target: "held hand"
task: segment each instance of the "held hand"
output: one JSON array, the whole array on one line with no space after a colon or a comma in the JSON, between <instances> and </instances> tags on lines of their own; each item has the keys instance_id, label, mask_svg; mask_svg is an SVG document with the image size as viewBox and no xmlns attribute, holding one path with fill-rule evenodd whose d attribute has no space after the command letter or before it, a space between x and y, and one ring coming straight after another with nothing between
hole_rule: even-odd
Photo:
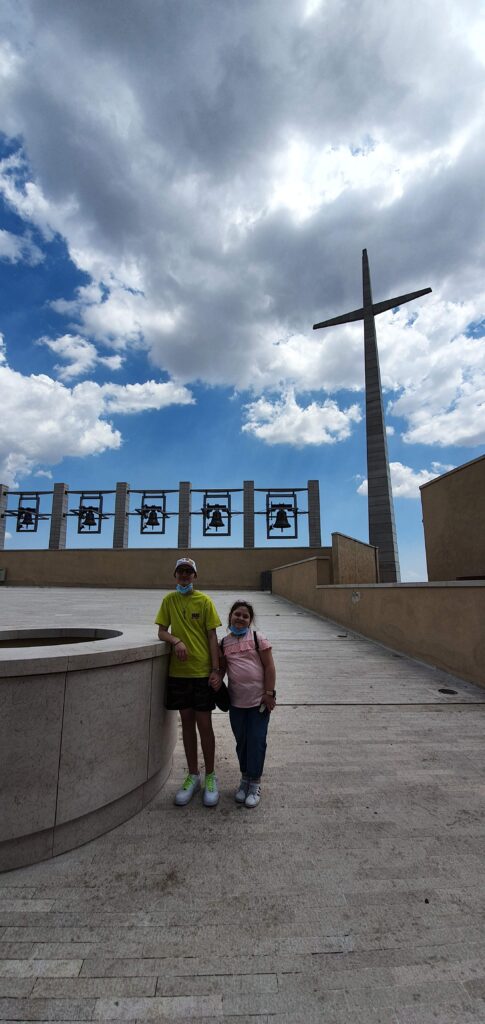
<instances>
[{"instance_id":1,"label":"held hand","mask_svg":"<svg viewBox=\"0 0 485 1024\"><path fill-rule=\"evenodd\" d=\"M217 692L221 688L222 682L221 674L217 671L211 671L209 678L209 684L213 690Z\"/></svg>"},{"instance_id":2,"label":"held hand","mask_svg":"<svg viewBox=\"0 0 485 1024\"><path fill-rule=\"evenodd\" d=\"M264 694L262 698L262 703L264 703L268 711L271 713L274 709L276 705L276 701L275 698L268 694Z\"/></svg>"},{"instance_id":3,"label":"held hand","mask_svg":"<svg viewBox=\"0 0 485 1024\"><path fill-rule=\"evenodd\" d=\"M181 640L175 645L173 647L173 652L179 661L186 661L188 657L188 653L187 649L185 645Z\"/></svg>"}]
</instances>

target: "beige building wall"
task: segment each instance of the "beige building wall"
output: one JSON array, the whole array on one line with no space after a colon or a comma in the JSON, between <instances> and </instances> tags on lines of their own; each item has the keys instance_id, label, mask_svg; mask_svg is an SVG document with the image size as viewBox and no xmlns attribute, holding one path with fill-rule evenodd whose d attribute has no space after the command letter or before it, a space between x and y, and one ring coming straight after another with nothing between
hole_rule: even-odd
<instances>
[{"instance_id":1,"label":"beige building wall","mask_svg":"<svg viewBox=\"0 0 485 1024\"><path fill-rule=\"evenodd\" d=\"M431 481L420 488L422 505L428 576L429 581L485 578L485 454Z\"/></svg>"},{"instance_id":2,"label":"beige building wall","mask_svg":"<svg viewBox=\"0 0 485 1024\"><path fill-rule=\"evenodd\" d=\"M333 578L328 581L341 584L352 583L374 583L379 581L379 569L378 548L369 544L354 539L335 531L332 535L332 556ZM320 579L321 583L326 582Z\"/></svg>"},{"instance_id":3,"label":"beige building wall","mask_svg":"<svg viewBox=\"0 0 485 1024\"><path fill-rule=\"evenodd\" d=\"M176 559L185 553L195 560L198 570L198 585L202 589L252 590L269 589L268 573L278 566L311 561L309 572L313 583L377 582L377 550L372 546L334 532L331 547L312 548L308 547L288 548L280 546L248 549L240 548L207 548L182 551L178 549L84 549L2 551L0 555L0 570L5 569L7 585L40 586L74 586L169 589L174 585L173 571Z\"/></svg>"},{"instance_id":4,"label":"beige building wall","mask_svg":"<svg viewBox=\"0 0 485 1024\"><path fill-rule=\"evenodd\" d=\"M195 560L198 568L198 584L201 589L261 590L261 574L272 570L275 566L313 556L331 556L331 548L284 548L279 546L252 549L234 548L180 550L176 549L67 549L60 551L38 550L0 551L0 566L6 569L6 581L8 585L38 586L74 586L170 589L174 584L173 569L177 558L186 553Z\"/></svg>"},{"instance_id":5,"label":"beige building wall","mask_svg":"<svg viewBox=\"0 0 485 1024\"><path fill-rule=\"evenodd\" d=\"M485 687L485 582L398 584L321 585L317 582L320 558L273 570L273 593L285 598L391 648L472 682Z\"/></svg>"}]
</instances>

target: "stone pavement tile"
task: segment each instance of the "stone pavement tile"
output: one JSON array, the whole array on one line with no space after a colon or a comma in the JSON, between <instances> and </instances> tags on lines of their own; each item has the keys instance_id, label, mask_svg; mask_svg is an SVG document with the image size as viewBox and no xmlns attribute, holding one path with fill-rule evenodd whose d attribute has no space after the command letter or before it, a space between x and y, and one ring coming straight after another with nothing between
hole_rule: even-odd
<instances>
[{"instance_id":1,"label":"stone pavement tile","mask_svg":"<svg viewBox=\"0 0 485 1024\"><path fill-rule=\"evenodd\" d=\"M13 997L11 998L26 997L31 994L34 984L35 978L20 978L0 977L0 998Z\"/></svg>"},{"instance_id":2,"label":"stone pavement tile","mask_svg":"<svg viewBox=\"0 0 485 1024\"><path fill-rule=\"evenodd\" d=\"M335 1011L342 1013L348 1010L348 1004L343 992L333 989L325 989L316 976L310 976L300 988L294 986L281 989L276 993L257 993L245 992L230 994L224 994L222 1003L223 1013L227 1016L236 1016L242 1014L266 1013L278 1017L280 1013L301 1013L302 1009L310 1011L319 1010L322 1019L326 1021L327 1015Z\"/></svg>"},{"instance_id":3,"label":"stone pavement tile","mask_svg":"<svg viewBox=\"0 0 485 1024\"><path fill-rule=\"evenodd\" d=\"M338 970L332 967L331 963L321 963L321 958L312 958L317 960L316 964L294 963L293 968L281 969L278 972L279 991L285 991L295 986L300 988L316 975L319 983L326 989L337 989L343 991L349 989L374 986L379 987L391 986L395 984L392 970L388 968L368 968L364 967L360 968L348 962L346 968Z\"/></svg>"},{"instance_id":4,"label":"stone pavement tile","mask_svg":"<svg viewBox=\"0 0 485 1024\"><path fill-rule=\"evenodd\" d=\"M346 892L346 899L349 905L364 908L383 905L390 906L394 904L399 908L407 908L411 911L418 906L427 898L431 907L437 905L448 913L465 909L467 913L476 912L480 914L485 911L485 896L477 894L475 887L463 887L459 889L442 888L429 890L424 896L422 889L409 887L402 889L394 887L385 886L354 892Z\"/></svg>"},{"instance_id":5,"label":"stone pavement tile","mask_svg":"<svg viewBox=\"0 0 485 1024\"><path fill-rule=\"evenodd\" d=\"M430 963L407 965L393 968L392 972L395 985L417 984L425 981L451 980L465 982L477 980L485 984L485 944L479 957L466 958L466 953L461 961Z\"/></svg>"},{"instance_id":6,"label":"stone pavement tile","mask_svg":"<svg viewBox=\"0 0 485 1024\"><path fill-rule=\"evenodd\" d=\"M96 1020L129 1020L139 1018L144 1021L158 1021L163 1022L175 1020L214 1017L219 1019L222 1015L222 998L219 994L215 996L185 997L157 997L150 999L138 998L100 999L96 1001L92 1017Z\"/></svg>"},{"instance_id":7,"label":"stone pavement tile","mask_svg":"<svg viewBox=\"0 0 485 1024\"><path fill-rule=\"evenodd\" d=\"M46 960L36 959L8 959L0 963L0 977L39 977L62 978L74 978L78 976L82 966L82 959L63 960L50 959Z\"/></svg>"},{"instance_id":8,"label":"stone pavement tile","mask_svg":"<svg viewBox=\"0 0 485 1024\"><path fill-rule=\"evenodd\" d=\"M420 928L419 935L414 935L412 927L408 928L404 933L394 933L390 930L379 930L375 933L369 932L368 936L362 931L358 936L354 936L354 949L378 950L394 947L398 951L402 946L407 947L414 941L414 947L418 950L420 946L437 945L446 945L452 936L453 942L466 941L479 941L483 936L483 927L472 928L465 926L456 929L448 924Z\"/></svg>"},{"instance_id":9,"label":"stone pavement tile","mask_svg":"<svg viewBox=\"0 0 485 1024\"><path fill-rule=\"evenodd\" d=\"M472 1001L459 983L440 982L435 984L431 983L423 983L407 986L394 986L383 988L373 987L352 988L346 992L349 1004L353 1008L379 1006L388 1006L397 1010L406 1006L429 1005L436 1008L443 1005L448 1008L454 1006L464 1010L472 1008Z\"/></svg>"},{"instance_id":10,"label":"stone pavement tile","mask_svg":"<svg viewBox=\"0 0 485 1024\"><path fill-rule=\"evenodd\" d=\"M19 896L23 899L30 899L37 896L37 887L34 885L30 885L23 884L21 880L22 874L16 871L0 875L0 900L7 897L14 898ZM6 883L9 879L9 884Z\"/></svg>"},{"instance_id":11,"label":"stone pavement tile","mask_svg":"<svg viewBox=\"0 0 485 1024\"><path fill-rule=\"evenodd\" d=\"M225 956L203 957L194 957L190 956L149 958L145 957L108 959L101 957L85 960L81 972L81 977L91 977L158 976L162 979L228 976L273 976L279 971L295 971L295 962L301 965L301 969L311 970L315 960L319 963L315 970L320 970L322 958L309 955L285 955L279 953L258 957L257 966L252 955L232 957Z\"/></svg>"},{"instance_id":12,"label":"stone pavement tile","mask_svg":"<svg viewBox=\"0 0 485 1024\"><path fill-rule=\"evenodd\" d=\"M473 957L480 957L483 953L483 935L481 943L454 942L450 936L448 942L432 945L417 945L413 942L406 946L354 951L344 958L335 958L334 970L341 970L350 968L354 970L373 967L385 967L392 969L394 978L401 968L413 969L431 965L438 967L444 971L453 965L459 966L462 962ZM403 975L403 984L407 983L408 977ZM412 975L409 980L413 981Z\"/></svg>"},{"instance_id":13,"label":"stone pavement tile","mask_svg":"<svg viewBox=\"0 0 485 1024\"><path fill-rule=\"evenodd\" d=\"M88 942L81 943L75 942L56 942L45 941L41 942L26 944L26 951L25 956L35 959L57 960L58 959L79 959L83 960L92 955L95 948L95 944ZM10 943L15 955L16 945L18 948L18 956L22 956L21 949L23 944ZM2 954L0 945L0 958Z\"/></svg>"},{"instance_id":14,"label":"stone pavement tile","mask_svg":"<svg viewBox=\"0 0 485 1024\"><path fill-rule=\"evenodd\" d=\"M438 1010L431 1007L424 1007L417 1007L419 1008L407 1007L398 1010L396 1014L397 1024L483 1024L484 1019L483 1008L478 1006L465 1010L455 1007L450 1007L440 1006Z\"/></svg>"},{"instance_id":15,"label":"stone pavement tile","mask_svg":"<svg viewBox=\"0 0 485 1024\"><path fill-rule=\"evenodd\" d=\"M0 1020L29 1021L84 1021L92 1019L95 1004L94 1000L77 1001L56 999L49 1000L41 999L2 999L0 1001Z\"/></svg>"},{"instance_id":16,"label":"stone pavement tile","mask_svg":"<svg viewBox=\"0 0 485 1024\"><path fill-rule=\"evenodd\" d=\"M227 974L168 977L164 975L158 978L156 996L221 995L225 996L242 993L259 994L276 993L278 989L277 974L265 974L252 973L243 975ZM257 971L259 965L253 964L253 970Z\"/></svg>"},{"instance_id":17,"label":"stone pavement tile","mask_svg":"<svg viewBox=\"0 0 485 1024\"><path fill-rule=\"evenodd\" d=\"M370 1010L362 1009L355 1011L348 1009L343 1010L334 1008L327 1008L323 1017L321 1008L311 1008L305 1005L288 1013L282 1013L268 1019L273 1024L399 1024L398 1019L394 1011L388 1008L374 1008ZM231 1024L239 1024L239 1018L231 1018ZM436 1019L433 1024L442 1024Z\"/></svg>"},{"instance_id":18,"label":"stone pavement tile","mask_svg":"<svg viewBox=\"0 0 485 1024\"><path fill-rule=\"evenodd\" d=\"M2 918L6 912L33 913L40 913L52 911L56 901L55 899L42 899L24 898L19 895L5 895L5 889L0 895L0 914Z\"/></svg>"},{"instance_id":19,"label":"stone pavement tile","mask_svg":"<svg viewBox=\"0 0 485 1024\"><path fill-rule=\"evenodd\" d=\"M31 942L0 942L0 961L4 959L17 958L21 959L28 958L34 955L34 944Z\"/></svg>"},{"instance_id":20,"label":"stone pavement tile","mask_svg":"<svg viewBox=\"0 0 485 1024\"><path fill-rule=\"evenodd\" d=\"M83 999L106 997L149 997L155 995L156 985L156 978L136 977L112 978L41 978L36 981L32 994L34 998L67 998L76 1000Z\"/></svg>"}]
</instances>

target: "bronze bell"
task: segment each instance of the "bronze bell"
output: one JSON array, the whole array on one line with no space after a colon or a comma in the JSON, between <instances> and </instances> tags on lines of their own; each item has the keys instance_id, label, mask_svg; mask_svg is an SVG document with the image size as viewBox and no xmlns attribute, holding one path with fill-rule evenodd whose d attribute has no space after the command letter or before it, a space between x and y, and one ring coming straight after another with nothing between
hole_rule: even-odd
<instances>
[{"instance_id":1,"label":"bronze bell","mask_svg":"<svg viewBox=\"0 0 485 1024\"><path fill-rule=\"evenodd\" d=\"M34 521L33 516L31 510L27 509L19 509L19 513L18 517L19 525L23 528L27 528L32 526Z\"/></svg>"},{"instance_id":2,"label":"bronze bell","mask_svg":"<svg viewBox=\"0 0 485 1024\"><path fill-rule=\"evenodd\" d=\"M88 508L85 512L83 519L83 526L90 528L95 527L97 524L95 513L92 508Z\"/></svg>"},{"instance_id":3,"label":"bronze bell","mask_svg":"<svg viewBox=\"0 0 485 1024\"><path fill-rule=\"evenodd\" d=\"M279 508L277 511L275 520L274 524L274 528L278 528L282 530L290 528L290 523L287 516L286 510L283 508Z\"/></svg>"},{"instance_id":4,"label":"bronze bell","mask_svg":"<svg viewBox=\"0 0 485 1024\"><path fill-rule=\"evenodd\" d=\"M156 509L153 506L148 513L146 519L146 525L152 528L159 527L160 523L158 518Z\"/></svg>"},{"instance_id":5,"label":"bronze bell","mask_svg":"<svg viewBox=\"0 0 485 1024\"><path fill-rule=\"evenodd\" d=\"M209 528L213 528L217 530L219 528L223 528L224 524L223 518L220 509L215 509L213 513L209 524Z\"/></svg>"}]
</instances>

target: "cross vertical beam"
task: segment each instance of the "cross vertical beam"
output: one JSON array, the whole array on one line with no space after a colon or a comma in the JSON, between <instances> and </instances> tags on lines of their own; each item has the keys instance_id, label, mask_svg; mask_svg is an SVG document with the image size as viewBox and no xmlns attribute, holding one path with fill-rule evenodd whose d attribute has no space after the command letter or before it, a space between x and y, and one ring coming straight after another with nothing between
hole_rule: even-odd
<instances>
[{"instance_id":1,"label":"cross vertical beam","mask_svg":"<svg viewBox=\"0 0 485 1024\"><path fill-rule=\"evenodd\" d=\"M369 543L377 547L379 552L379 582L400 582L400 569L392 491L383 405L380 371L370 275L367 251L363 250L362 259L363 285L366 424Z\"/></svg>"},{"instance_id":2,"label":"cross vertical beam","mask_svg":"<svg viewBox=\"0 0 485 1024\"><path fill-rule=\"evenodd\" d=\"M379 548L379 570L380 582L400 582L400 571L389 464L375 323L374 316L431 292L429 287L373 304L369 264L366 248L362 253L363 293L363 307L314 325L312 329L317 329L362 320L364 324L367 460L369 543Z\"/></svg>"}]
</instances>

